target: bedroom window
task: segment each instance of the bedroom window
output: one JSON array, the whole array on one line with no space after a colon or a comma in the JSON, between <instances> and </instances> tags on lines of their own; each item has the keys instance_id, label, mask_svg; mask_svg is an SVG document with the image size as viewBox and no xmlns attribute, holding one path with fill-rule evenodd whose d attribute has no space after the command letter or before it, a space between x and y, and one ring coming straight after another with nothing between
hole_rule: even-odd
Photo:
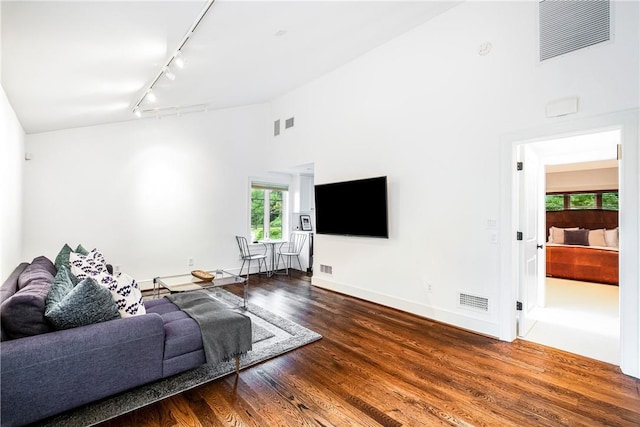
<instances>
[{"instance_id":1,"label":"bedroom window","mask_svg":"<svg viewBox=\"0 0 640 427\"><path fill-rule=\"evenodd\" d=\"M569 195L569 209L596 209L596 195L593 193L575 193Z\"/></svg>"},{"instance_id":2,"label":"bedroom window","mask_svg":"<svg viewBox=\"0 0 640 427\"><path fill-rule=\"evenodd\" d=\"M586 193L582 192L550 193L546 195L546 211L580 210L587 209L618 210L618 191L595 191Z\"/></svg>"},{"instance_id":3,"label":"bedroom window","mask_svg":"<svg viewBox=\"0 0 640 427\"><path fill-rule=\"evenodd\" d=\"M250 214L251 222L251 242L256 242L262 239L280 239L284 235L283 230L284 220L287 216L286 210L287 206L286 202L287 198L288 186L284 185L269 183L252 182L250 200L251 210Z\"/></svg>"},{"instance_id":4,"label":"bedroom window","mask_svg":"<svg viewBox=\"0 0 640 427\"><path fill-rule=\"evenodd\" d=\"M560 211L564 210L564 194L546 194L546 211Z\"/></svg>"},{"instance_id":5,"label":"bedroom window","mask_svg":"<svg viewBox=\"0 0 640 427\"><path fill-rule=\"evenodd\" d=\"M608 192L606 193L602 193L602 209L609 210L619 210L618 192Z\"/></svg>"}]
</instances>

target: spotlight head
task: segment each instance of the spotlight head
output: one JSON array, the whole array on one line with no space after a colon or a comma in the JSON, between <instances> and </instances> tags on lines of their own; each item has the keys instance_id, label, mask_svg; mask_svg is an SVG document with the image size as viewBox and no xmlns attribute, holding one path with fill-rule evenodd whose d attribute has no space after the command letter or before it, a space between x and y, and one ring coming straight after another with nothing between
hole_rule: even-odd
<instances>
[{"instance_id":1,"label":"spotlight head","mask_svg":"<svg viewBox=\"0 0 640 427\"><path fill-rule=\"evenodd\" d=\"M184 66L184 59L182 55L181 51L178 51L174 57L173 63L174 62L179 68L183 68Z\"/></svg>"},{"instance_id":2,"label":"spotlight head","mask_svg":"<svg viewBox=\"0 0 640 427\"><path fill-rule=\"evenodd\" d=\"M164 67L164 74L168 79L172 81L175 80L175 74L168 68L170 67Z\"/></svg>"},{"instance_id":3,"label":"spotlight head","mask_svg":"<svg viewBox=\"0 0 640 427\"><path fill-rule=\"evenodd\" d=\"M137 106L136 106L133 111L134 115L139 118L141 117L142 113L139 107Z\"/></svg>"},{"instance_id":4,"label":"spotlight head","mask_svg":"<svg viewBox=\"0 0 640 427\"><path fill-rule=\"evenodd\" d=\"M154 102L156 101L156 97L152 89L149 89L146 94L146 99L150 102Z\"/></svg>"}]
</instances>

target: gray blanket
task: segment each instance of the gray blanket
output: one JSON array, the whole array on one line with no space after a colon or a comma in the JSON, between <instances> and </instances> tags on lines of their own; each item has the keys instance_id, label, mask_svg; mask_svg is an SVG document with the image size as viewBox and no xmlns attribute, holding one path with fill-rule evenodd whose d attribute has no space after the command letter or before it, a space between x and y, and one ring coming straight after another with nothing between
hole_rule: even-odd
<instances>
[{"instance_id":1,"label":"gray blanket","mask_svg":"<svg viewBox=\"0 0 640 427\"><path fill-rule=\"evenodd\" d=\"M184 311L198 323L200 327L207 364L216 364L245 354L252 349L252 331L250 318L231 310L224 304L213 299L205 291L193 291L168 295L167 298Z\"/></svg>"}]
</instances>

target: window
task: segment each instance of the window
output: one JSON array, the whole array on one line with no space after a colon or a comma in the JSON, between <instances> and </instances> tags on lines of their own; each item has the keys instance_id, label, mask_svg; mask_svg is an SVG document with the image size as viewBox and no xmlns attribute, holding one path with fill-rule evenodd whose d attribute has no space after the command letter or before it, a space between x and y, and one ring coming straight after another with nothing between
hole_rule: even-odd
<instances>
[{"instance_id":1,"label":"window","mask_svg":"<svg viewBox=\"0 0 640 427\"><path fill-rule=\"evenodd\" d=\"M609 210L619 210L618 192L607 192L602 194L602 209Z\"/></svg>"},{"instance_id":2,"label":"window","mask_svg":"<svg viewBox=\"0 0 640 427\"><path fill-rule=\"evenodd\" d=\"M546 194L546 211L560 211L564 210L564 194Z\"/></svg>"},{"instance_id":3,"label":"window","mask_svg":"<svg viewBox=\"0 0 640 427\"><path fill-rule=\"evenodd\" d=\"M256 242L262 239L281 239L286 233L287 204L288 186L280 184L252 182L251 187L250 203L251 209L250 215L251 221L251 241Z\"/></svg>"},{"instance_id":4,"label":"window","mask_svg":"<svg viewBox=\"0 0 640 427\"><path fill-rule=\"evenodd\" d=\"M593 193L575 193L569 195L569 209L596 209L596 195Z\"/></svg>"},{"instance_id":5,"label":"window","mask_svg":"<svg viewBox=\"0 0 640 427\"><path fill-rule=\"evenodd\" d=\"M589 209L618 210L618 191L595 191L593 192L580 192L552 193L546 194L546 211L578 210L583 209Z\"/></svg>"}]
</instances>

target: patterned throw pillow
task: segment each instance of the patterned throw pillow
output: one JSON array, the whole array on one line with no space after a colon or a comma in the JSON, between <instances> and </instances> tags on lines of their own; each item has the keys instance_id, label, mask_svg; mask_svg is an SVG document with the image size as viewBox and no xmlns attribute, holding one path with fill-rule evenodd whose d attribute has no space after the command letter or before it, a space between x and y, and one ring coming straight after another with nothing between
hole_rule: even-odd
<instances>
[{"instance_id":1,"label":"patterned throw pillow","mask_svg":"<svg viewBox=\"0 0 640 427\"><path fill-rule=\"evenodd\" d=\"M111 275L107 271L95 276L96 281L111 291L111 295L117 307L121 317L130 317L145 314L146 310L143 304L142 295L137 282L127 274L121 273L116 276Z\"/></svg>"},{"instance_id":2,"label":"patterned throw pillow","mask_svg":"<svg viewBox=\"0 0 640 427\"><path fill-rule=\"evenodd\" d=\"M104 257L101 252L96 249L93 249L86 255L76 252L71 252L69 257L70 269L71 273L81 280L89 276L93 277L107 271L106 263Z\"/></svg>"}]
</instances>

